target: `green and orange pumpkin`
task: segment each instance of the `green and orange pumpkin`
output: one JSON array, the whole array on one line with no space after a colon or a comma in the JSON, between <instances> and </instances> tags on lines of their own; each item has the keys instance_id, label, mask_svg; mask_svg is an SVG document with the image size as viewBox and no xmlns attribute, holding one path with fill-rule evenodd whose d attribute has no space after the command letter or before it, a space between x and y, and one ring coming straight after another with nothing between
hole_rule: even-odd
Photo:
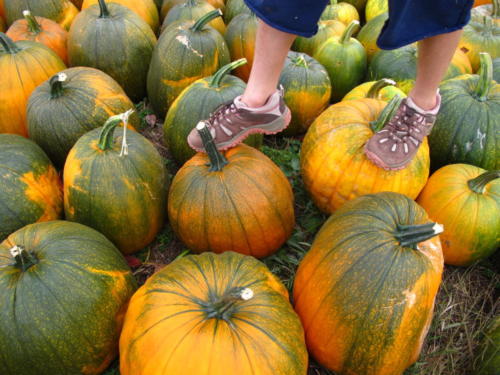
<instances>
[{"instance_id":1,"label":"green and orange pumpkin","mask_svg":"<svg viewBox=\"0 0 500 375\"><path fill-rule=\"evenodd\" d=\"M364 8L365 10L367 0L342 0L345 1L347 3L351 4L356 7L357 10L360 15L363 14L364 14Z\"/></svg>"},{"instance_id":2,"label":"green and orange pumpkin","mask_svg":"<svg viewBox=\"0 0 500 375\"><path fill-rule=\"evenodd\" d=\"M1 16L0 19L0 32L5 32L6 30L6 24L3 18Z\"/></svg>"},{"instance_id":3,"label":"green and orange pumpkin","mask_svg":"<svg viewBox=\"0 0 500 375\"><path fill-rule=\"evenodd\" d=\"M360 20L357 8L347 2L338 2L338 0L329 0L330 3L325 9L321 15L321 20L336 20L342 22L346 27L353 21L358 21Z\"/></svg>"},{"instance_id":4,"label":"green and orange pumpkin","mask_svg":"<svg viewBox=\"0 0 500 375\"><path fill-rule=\"evenodd\" d=\"M473 19L464 27L459 46L467 55L471 63L474 72L477 72L480 67L480 53L485 52L490 54L494 58L500 57L500 25L494 22L492 18L484 17L478 21Z\"/></svg>"},{"instance_id":5,"label":"green and orange pumpkin","mask_svg":"<svg viewBox=\"0 0 500 375\"><path fill-rule=\"evenodd\" d=\"M162 2L161 9L161 18L164 19L170 10L175 6L179 4L182 4L186 2L186 0L165 0ZM225 0L204 0L215 8L220 9L224 12L225 6Z\"/></svg>"},{"instance_id":6,"label":"green and orange pumpkin","mask_svg":"<svg viewBox=\"0 0 500 375\"><path fill-rule=\"evenodd\" d=\"M365 98L369 98L376 99L388 102L395 96L406 97L406 94L399 89L395 85L395 81L388 79L384 78L377 81L371 81L363 83L350 91L341 101L352 100Z\"/></svg>"},{"instance_id":7,"label":"green and orange pumpkin","mask_svg":"<svg viewBox=\"0 0 500 375\"><path fill-rule=\"evenodd\" d=\"M388 18L388 14L389 13L385 12L367 22L363 26L355 38L364 46L367 54L368 62L370 62L375 54L381 50L378 46L377 43L378 38L385 23Z\"/></svg>"},{"instance_id":8,"label":"green and orange pumpkin","mask_svg":"<svg viewBox=\"0 0 500 375\"><path fill-rule=\"evenodd\" d=\"M176 5L170 9L163 20L162 29L163 30L177 21L195 21L216 9L216 8L204 0L188 0L184 2ZM208 25L212 27L224 35L226 28L225 24L221 17L215 17L209 21Z\"/></svg>"},{"instance_id":9,"label":"green and orange pumpkin","mask_svg":"<svg viewBox=\"0 0 500 375\"><path fill-rule=\"evenodd\" d=\"M250 8L246 5L244 0L226 0L225 8L223 17L226 24L229 24L233 18L239 14L244 13L246 13L250 14L251 12Z\"/></svg>"},{"instance_id":10,"label":"green and orange pumpkin","mask_svg":"<svg viewBox=\"0 0 500 375\"><path fill-rule=\"evenodd\" d=\"M471 10L471 19L477 22L483 22L483 17L487 17L491 19L495 24L500 25L500 0L493 0L491 4L487 4L476 7Z\"/></svg>"},{"instance_id":11,"label":"green and orange pumpkin","mask_svg":"<svg viewBox=\"0 0 500 375\"><path fill-rule=\"evenodd\" d=\"M367 0L366 6L365 9L365 15L366 21L369 21L382 14L388 12L389 9L388 0Z\"/></svg>"},{"instance_id":12,"label":"green and orange pumpkin","mask_svg":"<svg viewBox=\"0 0 500 375\"><path fill-rule=\"evenodd\" d=\"M4 6L6 19L8 25L11 25L14 21L23 17L23 11L28 9L35 15L53 20L68 31L75 17L78 13L78 10L74 4L69 0L4 0Z\"/></svg>"},{"instance_id":13,"label":"green and orange pumpkin","mask_svg":"<svg viewBox=\"0 0 500 375\"><path fill-rule=\"evenodd\" d=\"M342 22L335 20L327 20L318 22L318 29L317 33L313 36L308 38L299 36L295 40L291 48L295 51L305 53L310 56L314 56L318 50L325 41L331 37L336 36L340 37L343 33L346 27Z\"/></svg>"}]
</instances>

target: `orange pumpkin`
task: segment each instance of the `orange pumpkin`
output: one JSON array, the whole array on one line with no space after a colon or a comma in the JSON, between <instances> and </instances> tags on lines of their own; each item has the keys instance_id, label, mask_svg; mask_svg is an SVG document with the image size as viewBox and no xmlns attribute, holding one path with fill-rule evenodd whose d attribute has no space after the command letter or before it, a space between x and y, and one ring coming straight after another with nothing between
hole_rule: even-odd
<instances>
[{"instance_id":1,"label":"orange pumpkin","mask_svg":"<svg viewBox=\"0 0 500 375\"><path fill-rule=\"evenodd\" d=\"M28 8L35 15L53 20L58 23L67 30L69 30L74 18L79 12L75 5L69 0L6 0L4 5L7 24L10 25L16 20L22 18L22 12Z\"/></svg>"},{"instance_id":2,"label":"orange pumpkin","mask_svg":"<svg viewBox=\"0 0 500 375\"><path fill-rule=\"evenodd\" d=\"M480 6L482 5L489 4L493 1L489 0L474 0L473 8L474 7Z\"/></svg>"},{"instance_id":3,"label":"orange pumpkin","mask_svg":"<svg viewBox=\"0 0 500 375\"><path fill-rule=\"evenodd\" d=\"M395 96L398 95L401 97L406 97L406 94L395 86L397 82L386 78L384 78L378 81L371 81L363 83L353 89L342 98L342 101L360 99L365 98L369 98L376 99L388 102Z\"/></svg>"},{"instance_id":4,"label":"orange pumpkin","mask_svg":"<svg viewBox=\"0 0 500 375\"><path fill-rule=\"evenodd\" d=\"M0 32L4 32L6 29L6 25L4 20L1 16L0 19Z\"/></svg>"}]
</instances>

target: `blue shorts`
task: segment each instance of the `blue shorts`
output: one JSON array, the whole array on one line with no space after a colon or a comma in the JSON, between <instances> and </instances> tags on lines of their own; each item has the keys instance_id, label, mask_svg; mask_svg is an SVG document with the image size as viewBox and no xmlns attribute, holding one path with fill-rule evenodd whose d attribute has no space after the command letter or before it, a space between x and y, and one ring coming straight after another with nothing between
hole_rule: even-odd
<instances>
[{"instance_id":1,"label":"blue shorts","mask_svg":"<svg viewBox=\"0 0 500 375\"><path fill-rule=\"evenodd\" d=\"M389 0L389 18L386 22L378 39L378 46L383 49L395 49L428 37L461 29L467 24L470 18L470 13L474 0ZM269 25L282 31L306 37L313 36L317 31L317 24L321 14L330 1L326 0L244 0L249 8L260 18Z\"/></svg>"}]
</instances>

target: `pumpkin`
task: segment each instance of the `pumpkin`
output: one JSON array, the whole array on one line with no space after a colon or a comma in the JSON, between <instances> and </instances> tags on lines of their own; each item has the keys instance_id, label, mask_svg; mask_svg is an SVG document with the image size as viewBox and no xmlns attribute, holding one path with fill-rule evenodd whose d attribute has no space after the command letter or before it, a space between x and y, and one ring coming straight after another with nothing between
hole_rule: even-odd
<instances>
[{"instance_id":1,"label":"pumpkin","mask_svg":"<svg viewBox=\"0 0 500 375\"><path fill-rule=\"evenodd\" d=\"M314 56L323 43L332 36L336 36L340 37L345 30L346 26L342 22L334 20L326 20L318 22L318 29L317 33L313 36L308 38L304 37L297 37L292 45L292 49L295 51L305 53L310 56Z\"/></svg>"},{"instance_id":2,"label":"pumpkin","mask_svg":"<svg viewBox=\"0 0 500 375\"><path fill-rule=\"evenodd\" d=\"M246 5L244 0L226 0L225 8L223 17L224 19L225 24L229 24L233 18L239 14L244 13L248 13L248 14L252 13L252 12L248 6Z\"/></svg>"},{"instance_id":3,"label":"pumpkin","mask_svg":"<svg viewBox=\"0 0 500 375\"><path fill-rule=\"evenodd\" d=\"M281 282L263 264L254 258L231 252L218 255L208 253L183 257L176 260L151 277L132 298L128 309L120 342L120 374L125 375L201 374L211 375L236 374L244 375L271 374L306 375L308 359L303 330L299 319L288 301L288 292ZM196 351L196 360L192 359Z\"/></svg>"},{"instance_id":4,"label":"pumpkin","mask_svg":"<svg viewBox=\"0 0 500 375\"><path fill-rule=\"evenodd\" d=\"M223 155L216 149L209 131L203 122L196 126L201 133L208 154L198 153L180 169L174 179L169 193L168 212L171 227L183 243L190 249L196 252L210 251L220 253L229 250L260 258L268 256L277 250L291 235L294 225L293 195L289 182L283 173L274 163L258 150L243 144L229 150Z\"/></svg>"},{"instance_id":5,"label":"pumpkin","mask_svg":"<svg viewBox=\"0 0 500 375\"><path fill-rule=\"evenodd\" d=\"M230 62L230 55L226 44L221 34L207 24L211 19L222 16L219 9L202 16L198 21L185 21L171 28L166 29L159 39L158 43L153 53L147 79L148 97L155 111L160 117L164 117L168 109L183 90L196 80L212 75L220 68ZM170 56L166 60L165 56Z\"/></svg>"},{"instance_id":6,"label":"pumpkin","mask_svg":"<svg viewBox=\"0 0 500 375\"><path fill-rule=\"evenodd\" d=\"M500 0L493 0L492 4L483 5L478 7L473 8L471 11L471 19L477 22L483 22L483 17L487 17L491 19L495 23L500 27Z\"/></svg>"},{"instance_id":7,"label":"pumpkin","mask_svg":"<svg viewBox=\"0 0 500 375\"><path fill-rule=\"evenodd\" d=\"M12 133L27 136L26 119L26 111L27 99L33 90L41 83L54 74L66 68L62 60L49 48L42 44L30 41L25 41L13 42L8 36L0 32L0 73L0 92L4 93L0 106L0 133Z\"/></svg>"},{"instance_id":8,"label":"pumpkin","mask_svg":"<svg viewBox=\"0 0 500 375\"><path fill-rule=\"evenodd\" d=\"M463 163L472 164L488 170L500 169L500 150L497 146L500 142L500 85L492 80L492 70L491 59L488 54L481 54L481 61L482 70L481 75L464 75L444 82L440 87L442 102L433 130L429 137L431 152L432 168L436 169L447 164L456 163Z\"/></svg>"},{"instance_id":9,"label":"pumpkin","mask_svg":"<svg viewBox=\"0 0 500 375\"><path fill-rule=\"evenodd\" d=\"M291 112L291 121L288 127L283 132L284 135L294 135L305 133L313 121L329 104L331 93L331 85L328 73L324 67L315 60L306 54L294 52L289 52L278 83L284 87L284 99Z\"/></svg>"},{"instance_id":10,"label":"pumpkin","mask_svg":"<svg viewBox=\"0 0 500 375\"><path fill-rule=\"evenodd\" d=\"M4 20L1 16L0 19L0 32L5 32L6 30L6 25Z\"/></svg>"},{"instance_id":11,"label":"pumpkin","mask_svg":"<svg viewBox=\"0 0 500 375\"><path fill-rule=\"evenodd\" d=\"M77 67L65 70L57 74L36 88L29 100L27 110L28 131L31 139L41 146L53 162L59 167L63 167L68 153L79 138L87 132L101 126L110 116L119 114L133 108L133 104L119 85L108 75L96 69L83 67ZM130 123L134 128L138 129L140 125L140 118L135 113L130 116Z\"/></svg>"},{"instance_id":12,"label":"pumpkin","mask_svg":"<svg viewBox=\"0 0 500 375\"><path fill-rule=\"evenodd\" d=\"M492 3L492 0L474 0L473 8L474 7L482 6L483 5Z\"/></svg>"},{"instance_id":13,"label":"pumpkin","mask_svg":"<svg viewBox=\"0 0 500 375\"><path fill-rule=\"evenodd\" d=\"M162 158L151 143L141 135L135 132L126 132L126 137L115 133L114 129L123 119L125 123L127 114L112 116L103 126L87 133L78 140L68 155L64 169L64 209L68 220L88 225L98 230L108 238L125 254L132 253L145 247L152 241L163 225L168 185L168 176Z\"/></svg>"},{"instance_id":14,"label":"pumpkin","mask_svg":"<svg viewBox=\"0 0 500 375\"><path fill-rule=\"evenodd\" d=\"M22 12L25 18L21 20L17 20L11 25L6 34L14 41L25 40L29 40L42 43L54 51L63 61L66 65L68 63L67 52L67 40L68 32L55 22L49 19L33 16L30 11L26 10Z\"/></svg>"},{"instance_id":15,"label":"pumpkin","mask_svg":"<svg viewBox=\"0 0 500 375\"><path fill-rule=\"evenodd\" d=\"M432 319L433 309L443 270L443 260L439 238L431 238L442 231L442 227L431 222L423 209L410 199L398 193L384 192L358 198L348 203L329 218L316 236L312 246L300 264L295 279L293 292L295 308L303 323L308 351L325 367L341 374L399 375L417 359Z\"/></svg>"},{"instance_id":16,"label":"pumpkin","mask_svg":"<svg viewBox=\"0 0 500 375\"><path fill-rule=\"evenodd\" d=\"M479 350L479 354L476 359L476 363L474 375L497 375L500 367L500 316L496 315L492 320L482 338Z\"/></svg>"},{"instance_id":17,"label":"pumpkin","mask_svg":"<svg viewBox=\"0 0 500 375\"><path fill-rule=\"evenodd\" d=\"M388 0L368 0L366 4L365 13L365 17L367 22L381 14L384 13L388 12L389 9L388 4Z\"/></svg>"},{"instance_id":18,"label":"pumpkin","mask_svg":"<svg viewBox=\"0 0 500 375\"><path fill-rule=\"evenodd\" d=\"M367 54L368 62L370 62L375 54L381 50L378 46L377 43L378 38L385 23L388 18L388 14L389 13L385 12L373 18L364 25L359 32L356 37L359 42L363 45L365 49Z\"/></svg>"},{"instance_id":19,"label":"pumpkin","mask_svg":"<svg viewBox=\"0 0 500 375\"><path fill-rule=\"evenodd\" d=\"M115 3L106 4L105 0L99 0L99 6L93 6L84 10L76 17L69 34L68 45L69 62L71 66L85 66L97 68L108 74L117 81L127 94L134 101L142 100L146 94L146 79L150 61L157 40L150 26L132 11L122 5Z\"/></svg>"},{"instance_id":20,"label":"pumpkin","mask_svg":"<svg viewBox=\"0 0 500 375\"><path fill-rule=\"evenodd\" d=\"M367 0L342 0L345 2L351 4L357 8L358 14L363 14L364 10L365 9Z\"/></svg>"},{"instance_id":21,"label":"pumpkin","mask_svg":"<svg viewBox=\"0 0 500 375\"><path fill-rule=\"evenodd\" d=\"M134 12L146 22L152 29L155 33L158 29L160 24L158 10L153 0L109 0L112 2L120 4L128 8ZM98 4L98 0L83 0L82 11L92 5Z\"/></svg>"},{"instance_id":22,"label":"pumpkin","mask_svg":"<svg viewBox=\"0 0 500 375\"><path fill-rule=\"evenodd\" d=\"M480 64L480 58L479 56L481 52L486 52L495 58L500 56L500 25L494 23L492 19L484 16L480 22L472 20L464 27L461 39L458 46L466 53L471 63L474 72L478 71Z\"/></svg>"},{"instance_id":23,"label":"pumpkin","mask_svg":"<svg viewBox=\"0 0 500 375\"><path fill-rule=\"evenodd\" d=\"M235 69L234 74L247 83L249 77L253 61L255 46L256 33L258 24L258 19L255 14L242 13L236 16L228 25L224 37L228 47L232 61L244 58L249 62Z\"/></svg>"},{"instance_id":24,"label":"pumpkin","mask_svg":"<svg viewBox=\"0 0 500 375\"><path fill-rule=\"evenodd\" d=\"M497 83L500 82L500 58L497 58L493 60L493 81L494 79Z\"/></svg>"},{"instance_id":25,"label":"pumpkin","mask_svg":"<svg viewBox=\"0 0 500 375\"><path fill-rule=\"evenodd\" d=\"M177 21L187 21L191 20L194 21L216 9L214 7L204 0L188 0L183 3L174 6L168 13L164 19L162 26L162 30ZM216 17L211 20L208 24L218 31L223 35L224 35L226 28L222 18Z\"/></svg>"},{"instance_id":26,"label":"pumpkin","mask_svg":"<svg viewBox=\"0 0 500 375\"><path fill-rule=\"evenodd\" d=\"M374 55L369 65L367 75L369 80L378 80L384 78L390 78L396 81L397 87L407 94L410 92L414 84L417 68L417 46L414 44L391 50L381 50ZM457 49L443 80L446 80L460 75L472 73L472 68L470 62L467 57L462 51Z\"/></svg>"},{"instance_id":27,"label":"pumpkin","mask_svg":"<svg viewBox=\"0 0 500 375\"><path fill-rule=\"evenodd\" d=\"M398 98L394 98L387 106L385 102L373 99L364 99L344 101L331 106L315 120L305 136L301 150L301 172L305 186L316 204L322 211L330 213L339 208L347 201L362 195L384 191L398 192L415 199L426 183L429 173L429 148L426 138L414 158L406 168L398 171L386 171L369 161L364 152L364 146L374 133L380 130L398 107Z\"/></svg>"},{"instance_id":28,"label":"pumpkin","mask_svg":"<svg viewBox=\"0 0 500 375\"><path fill-rule=\"evenodd\" d=\"M78 10L70 0L4 0L5 13L8 26L10 25L16 20L22 18L23 12L24 10L29 9L34 15L50 19L58 23L68 31L74 19L78 12Z\"/></svg>"},{"instance_id":29,"label":"pumpkin","mask_svg":"<svg viewBox=\"0 0 500 375\"><path fill-rule=\"evenodd\" d=\"M186 0L165 0L162 2L161 9L161 18L164 19L170 10L175 6L186 2ZM220 10L224 11L225 5L224 0L206 0L206 2L213 6L215 8L222 9Z\"/></svg>"},{"instance_id":30,"label":"pumpkin","mask_svg":"<svg viewBox=\"0 0 500 375\"><path fill-rule=\"evenodd\" d=\"M332 86L332 101L340 101L349 91L362 82L366 72L367 58L364 48L357 40L350 36L359 25L359 21L353 21L345 30L340 37L334 36L325 41L314 55L314 58L325 67L329 74Z\"/></svg>"},{"instance_id":31,"label":"pumpkin","mask_svg":"<svg viewBox=\"0 0 500 375\"><path fill-rule=\"evenodd\" d=\"M5 9L4 0L0 0L0 17L1 19L5 19Z\"/></svg>"},{"instance_id":32,"label":"pumpkin","mask_svg":"<svg viewBox=\"0 0 500 375\"><path fill-rule=\"evenodd\" d=\"M187 144L187 138L190 132L198 122L206 119L221 105L232 100L237 96L243 94L246 85L242 80L236 77L228 75L230 71L245 63L245 59L241 59L228 64L224 66L213 75L196 81L186 88L177 98L172 105L168 112L163 126L165 143L174 159L181 165L195 155L195 151ZM245 143L258 148L261 146L263 137L261 134L254 134L247 138Z\"/></svg>"},{"instance_id":33,"label":"pumpkin","mask_svg":"<svg viewBox=\"0 0 500 375\"><path fill-rule=\"evenodd\" d=\"M341 101L352 100L365 98L369 98L376 99L388 102L395 96L406 97L405 93L396 87L395 86L395 81L385 78L378 81L372 81L366 82L356 87L347 94Z\"/></svg>"},{"instance_id":34,"label":"pumpkin","mask_svg":"<svg viewBox=\"0 0 500 375\"><path fill-rule=\"evenodd\" d=\"M84 0L69 0L78 8L76 9L81 9L82 5L82 4Z\"/></svg>"},{"instance_id":35,"label":"pumpkin","mask_svg":"<svg viewBox=\"0 0 500 375\"><path fill-rule=\"evenodd\" d=\"M8 237L0 246L0 293L2 300L0 311L0 349L3 358L0 362L0 372L5 375L102 374L118 353L118 342L128 301L136 288L136 282L128 265L116 248L103 235L92 229L79 224L62 221L53 221L28 225Z\"/></svg>"},{"instance_id":36,"label":"pumpkin","mask_svg":"<svg viewBox=\"0 0 500 375\"><path fill-rule=\"evenodd\" d=\"M346 2L338 2L338 0L329 0L330 4L326 7L321 16L321 20L336 20L342 22L346 27L353 21L359 21L359 16L358 12L354 6Z\"/></svg>"},{"instance_id":37,"label":"pumpkin","mask_svg":"<svg viewBox=\"0 0 500 375\"><path fill-rule=\"evenodd\" d=\"M2 188L0 192L0 241L2 241L10 234L28 224L45 221L55 220L61 217L62 211L62 187L57 172L44 152L33 142L20 136L11 134L0 134L0 184Z\"/></svg>"},{"instance_id":38,"label":"pumpkin","mask_svg":"<svg viewBox=\"0 0 500 375\"><path fill-rule=\"evenodd\" d=\"M444 224L446 232L441 235L441 240L445 263L457 266L468 266L475 262L486 258L494 252L500 244L500 171L486 171L481 168L465 164L451 164L443 167L435 172L430 178L420 195L417 201L427 212L432 219Z\"/></svg>"}]
</instances>

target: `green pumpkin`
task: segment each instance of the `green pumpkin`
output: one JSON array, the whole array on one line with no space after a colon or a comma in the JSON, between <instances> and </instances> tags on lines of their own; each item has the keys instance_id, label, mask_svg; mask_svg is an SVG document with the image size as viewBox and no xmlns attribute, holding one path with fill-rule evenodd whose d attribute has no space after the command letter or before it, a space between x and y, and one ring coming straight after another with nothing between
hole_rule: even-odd
<instances>
[{"instance_id":1,"label":"green pumpkin","mask_svg":"<svg viewBox=\"0 0 500 375\"><path fill-rule=\"evenodd\" d=\"M97 375L103 373L118 353L118 342L128 302L136 288L136 282L126 262L113 244L97 231L79 224L62 221L54 221L28 225L8 237L0 246L0 293L2 300L0 307L0 374L5 375L69 375L80 374Z\"/></svg>"},{"instance_id":2,"label":"green pumpkin","mask_svg":"<svg viewBox=\"0 0 500 375\"><path fill-rule=\"evenodd\" d=\"M118 83L106 74L94 68L77 67L62 71L43 83L35 89L28 102L27 115L29 136L44 150L57 167L63 167L67 155L69 151L80 137L87 132L102 125L110 116L124 112L134 107L132 103ZM130 125L138 130L140 125L140 120L137 114L133 113L130 118Z\"/></svg>"},{"instance_id":3,"label":"green pumpkin","mask_svg":"<svg viewBox=\"0 0 500 375\"><path fill-rule=\"evenodd\" d=\"M500 84L492 80L492 66L491 59L488 54L481 54L481 75L464 75L444 82L440 87L440 91L442 99L441 108L432 132L429 137L431 153L432 168L437 169L447 164L458 163L468 163L489 170L500 169L500 121Z\"/></svg>"},{"instance_id":4,"label":"green pumpkin","mask_svg":"<svg viewBox=\"0 0 500 375\"><path fill-rule=\"evenodd\" d=\"M353 21L359 21L359 15L357 9L352 5L346 2L338 2L338 0L329 0L330 3L325 9L321 15L321 20L337 20L341 22L345 25L349 25Z\"/></svg>"},{"instance_id":5,"label":"green pumpkin","mask_svg":"<svg viewBox=\"0 0 500 375\"><path fill-rule=\"evenodd\" d=\"M68 35L68 55L71 66L85 66L97 68L108 74L117 81L131 99L135 101L142 100L146 94L146 78L149 65L156 41L156 37L147 23L135 13L129 9L119 4L110 2L107 6L105 0L99 0L99 6L95 5L84 10L76 17Z\"/></svg>"},{"instance_id":6,"label":"green pumpkin","mask_svg":"<svg viewBox=\"0 0 500 375\"><path fill-rule=\"evenodd\" d=\"M480 346L479 354L476 358L474 375L498 375L498 371L500 368L500 316L496 315L493 319L485 333Z\"/></svg>"},{"instance_id":7,"label":"green pumpkin","mask_svg":"<svg viewBox=\"0 0 500 375\"><path fill-rule=\"evenodd\" d=\"M381 50L377 44L377 40L385 23L388 18L388 14L389 13L385 12L367 22L360 30L356 37L360 43L364 46L367 53L368 61L369 63L374 55Z\"/></svg>"},{"instance_id":8,"label":"green pumpkin","mask_svg":"<svg viewBox=\"0 0 500 375\"><path fill-rule=\"evenodd\" d=\"M51 19L58 23L66 29L69 29L74 17L78 14L78 10L70 0L4 0L5 16L8 25L11 25L15 20L24 18L23 17L22 11L29 9L33 15L46 18Z\"/></svg>"},{"instance_id":9,"label":"green pumpkin","mask_svg":"<svg viewBox=\"0 0 500 375\"><path fill-rule=\"evenodd\" d=\"M8 235L28 224L44 221L57 220L62 216L62 186L57 172L42 149L32 141L20 136L11 134L0 134L0 186L3 186L0 190L0 241L4 240Z\"/></svg>"},{"instance_id":10,"label":"green pumpkin","mask_svg":"<svg viewBox=\"0 0 500 375\"><path fill-rule=\"evenodd\" d=\"M124 139L123 131L114 131L116 127L128 113L111 117L102 127L92 130L81 137L68 154L64 170L64 206L67 219L90 226L104 234L125 254L140 250L153 241L159 230L163 227L166 210L166 200L169 180L163 160L152 144L140 134L129 130Z\"/></svg>"},{"instance_id":11,"label":"green pumpkin","mask_svg":"<svg viewBox=\"0 0 500 375\"><path fill-rule=\"evenodd\" d=\"M496 82L500 82L500 58L497 58L493 60L493 78Z\"/></svg>"},{"instance_id":12,"label":"green pumpkin","mask_svg":"<svg viewBox=\"0 0 500 375\"><path fill-rule=\"evenodd\" d=\"M359 14L363 14L366 4L367 0L344 0L342 1L352 5L356 8Z\"/></svg>"},{"instance_id":13,"label":"green pumpkin","mask_svg":"<svg viewBox=\"0 0 500 375\"><path fill-rule=\"evenodd\" d=\"M318 29L317 33L313 36L308 38L304 37L297 37L292 45L292 49L295 51L305 53L310 56L314 56L323 43L329 38L333 36L341 36L344 31L346 27L342 22L335 20L326 20L318 22Z\"/></svg>"},{"instance_id":14,"label":"green pumpkin","mask_svg":"<svg viewBox=\"0 0 500 375\"><path fill-rule=\"evenodd\" d=\"M238 14L245 13L251 14L252 12L245 3L244 0L226 0L226 3L223 18L224 18L224 22L228 25L234 17L238 15Z\"/></svg>"},{"instance_id":15,"label":"green pumpkin","mask_svg":"<svg viewBox=\"0 0 500 375\"><path fill-rule=\"evenodd\" d=\"M496 24L491 18L485 17L480 21L471 20L464 28L461 39L459 44L459 48L466 52L474 71L477 72L480 66L480 52L488 52L494 59L500 56L500 25Z\"/></svg>"},{"instance_id":16,"label":"green pumpkin","mask_svg":"<svg viewBox=\"0 0 500 375\"><path fill-rule=\"evenodd\" d=\"M203 0L188 0L184 2L176 5L167 13L162 25L162 31L166 29L170 25L177 21L183 21L196 20L210 12L215 10L215 8L207 2ZM211 26L222 34L224 34L226 28L222 18L217 17L211 20L207 25Z\"/></svg>"},{"instance_id":17,"label":"green pumpkin","mask_svg":"<svg viewBox=\"0 0 500 375\"><path fill-rule=\"evenodd\" d=\"M388 0L368 0L366 4L365 11L365 15L366 21L369 21L374 18L383 13L388 12L389 8Z\"/></svg>"},{"instance_id":18,"label":"green pumpkin","mask_svg":"<svg viewBox=\"0 0 500 375\"><path fill-rule=\"evenodd\" d=\"M220 33L206 24L213 19L222 15L219 9L202 16L198 21L184 21L166 29L161 36L153 53L147 79L148 97L155 111L160 117L164 117L168 109L183 90L196 80L212 75L220 68L230 62L230 54L224 39Z\"/></svg>"},{"instance_id":19,"label":"green pumpkin","mask_svg":"<svg viewBox=\"0 0 500 375\"><path fill-rule=\"evenodd\" d=\"M366 53L363 46L355 39L351 37L355 29L359 26L359 22L353 21L345 30L341 37L334 36L328 39L320 48L313 57L324 66L328 72L330 77L332 88L332 101L337 102L341 100L350 90L361 83L366 73L367 59Z\"/></svg>"},{"instance_id":20,"label":"green pumpkin","mask_svg":"<svg viewBox=\"0 0 500 375\"><path fill-rule=\"evenodd\" d=\"M328 73L324 67L315 60L306 54L294 52L289 52L282 71L279 82L284 88L284 99L291 112L291 121L289 125L282 134L287 136L305 133L309 127L316 118L329 104L331 93L331 85Z\"/></svg>"}]
</instances>

